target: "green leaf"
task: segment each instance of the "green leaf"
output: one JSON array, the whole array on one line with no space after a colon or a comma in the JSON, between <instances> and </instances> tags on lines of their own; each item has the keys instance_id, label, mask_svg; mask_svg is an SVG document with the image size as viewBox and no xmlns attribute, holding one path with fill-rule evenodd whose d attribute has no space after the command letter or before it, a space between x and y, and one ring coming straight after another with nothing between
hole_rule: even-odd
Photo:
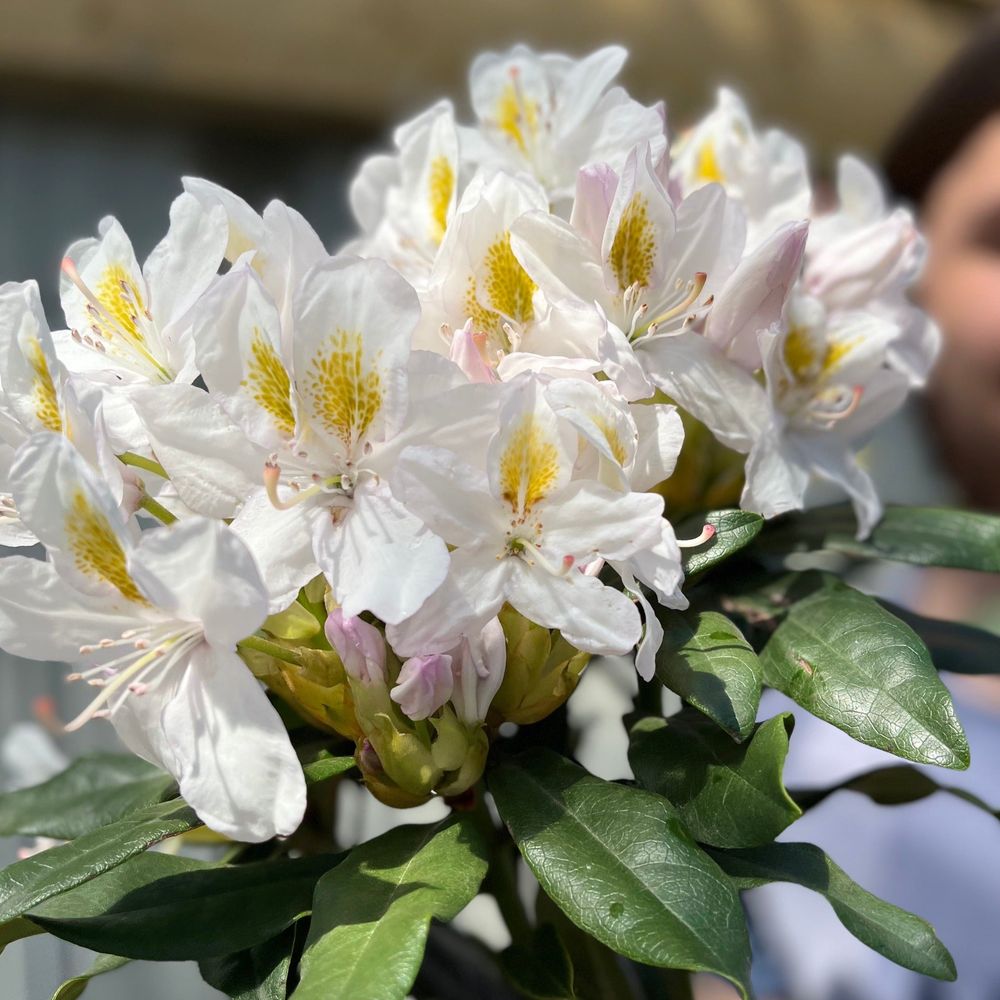
<instances>
[{"instance_id":1,"label":"green leaf","mask_svg":"<svg viewBox=\"0 0 1000 1000\"><path fill-rule=\"evenodd\" d=\"M46 900L75 887L113 868L164 839L190 830L201 824L194 812L179 799L146 808L124 819L86 834L67 844L57 846L11 865L0 872L0 923L19 916Z\"/></svg>"},{"instance_id":2,"label":"green leaf","mask_svg":"<svg viewBox=\"0 0 1000 1000\"><path fill-rule=\"evenodd\" d=\"M242 865L219 865L153 852L138 856L71 891L64 893L29 911L32 919L56 936L83 947L120 954L130 958L160 961L196 960L241 951L273 938L310 909L315 884L344 855L326 855L297 859L285 859Z\"/></svg>"},{"instance_id":3,"label":"green leaf","mask_svg":"<svg viewBox=\"0 0 1000 1000\"><path fill-rule=\"evenodd\" d=\"M355 1000L391 1000L405 997L419 972L431 918L450 921L477 893L487 870L487 848L470 816L463 816L432 825L399 827L352 850L344 861L320 880L315 893L312 922L301 963L301 982L294 994L295 1000Z\"/></svg>"},{"instance_id":4,"label":"green leaf","mask_svg":"<svg viewBox=\"0 0 1000 1000\"><path fill-rule=\"evenodd\" d=\"M16 941L32 936L44 933L42 928L23 917L17 917L0 925L0 955L8 945Z\"/></svg>"},{"instance_id":5,"label":"green leaf","mask_svg":"<svg viewBox=\"0 0 1000 1000\"><path fill-rule=\"evenodd\" d=\"M536 920L541 925L549 925L556 931L561 944L565 949L572 968L574 977L573 986L579 1000L605 1000L612 997L616 1000L629 1000L633 995L633 991L623 971L624 960L608 947L573 924L544 891L540 889L536 904Z\"/></svg>"},{"instance_id":6,"label":"green leaf","mask_svg":"<svg viewBox=\"0 0 1000 1000\"><path fill-rule=\"evenodd\" d=\"M712 611L682 614L657 608L666 634L656 660L656 673L661 682L714 721L738 741L747 737L753 728L761 694L762 670L757 656L738 628L722 614Z\"/></svg>"},{"instance_id":7,"label":"green leaf","mask_svg":"<svg viewBox=\"0 0 1000 1000\"><path fill-rule=\"evenodd\" d=\"M782 784L782 771L794 722L792 714L781 714L757 726L752 737L742 744L736 744L710 721L695 713L683 712L666 720L654 717L640 719L630 731L629 761L638 782L649 790L665 796L677 808L688 830L698 841L720 847L750 847L769 843L802 814Z\"/></svg>"},{"instance_id":8,"label":"green leaf","mask_svg":"<svg viewBox=\"0 0 1000 1000\"><path fill-rule=\"evenodd\" d=\"M911 628L887 612L878 602L825 573L821 575L823 586L791 606L760 655L767 683L783 692L818 717L843 730L858 741L915 762L960 769L969 765L969 747L948 691L939 678L925 646Z\"/></svg>"},{"instance_id":9,"label":"green leaf","mask_svg":"<svg viewBox=\"0 0 1000 1000\"><path fill-rule=\"evenodd\" d=\"M927 774L909 765L895 765L869 771L827 788L796 790L789 793L803 809L811 808L837 791L848 790L863 794L879 805L897 805L917 801L940 791L956 797L1000 819L1000 810L995 809L977 796L962 788L939 784Z\"/></svg>"},{"instance_id":10,"label":"green leaf","mask_svg":"<svg viewBox=\"0 0 1000 1000\"><path fill-rule=\"evenodd\" d=\"M113 971L127 964L129 959L113 955L103 954L97 957L87 971L64 982L53 995L52 1000L78 1000L83 994L89 984L90 980L105 973Z\"/></svg>"},{"instance_id":11,"label":"green leaf","mask_svg":"<svg viewBox=\"0 0 1000 1000\"><path fill-rule=\"evenodd\" d=\"M500 954L500 964L508 980L523 996L536 1000L578 1000L574 988L574 971L567 952L555 928L550 924L543 924L534 931L531 940L525 944L513 944Z\"/></svg>"},{"instance_id":12,"label":"green leaf","mask_svg":"<svg viewBox=\"0 0 1000 1000\"><path fill-rule=\"evenodd\" d=\"M39 785L0 795L0 835L28 835L70 840L113 822L138 809L158 803L176 791L174 779L136 756L105 753L80 758L60 774Z\"/></svg>"},{"instance_id":13,"label":"green leaf","mask_svg":"<svg viewBox=\"0 0 1000 1000\"><path fill-rule=\"evenodd\" d=\"M227 956L202 960L198 965L204 981L233 1000L285 1000L296 928L292 926L276 937L257 946Z\"/></svg>"},{"instance_id":14,"label":"green leaf","mask_svg":"<svg viewBox=\"0 0 1000 1000\"><path fill-rule=\"evenodd\" d=\"M733 982L746 997L750 954L742 908L731 882L691 839L668 801L644 790L602 781L549 750L536 749L500 765L490 774L490 787L500 813L524 857L544 889L574 923L612 949L636 961L657 966L714 972Z\"/></svg>"},{"instance_id":15,"label":"green leaf","mask_svg":"<svg viewBox=\"0 0 1000 1000\"><path fill-rule=\"evenodd\" d=\"M972 625L925 617L881 599L880 603L892 614L910 626L927 646L937 669L956 673L978 675L1000 673L1000 636Z\"/></svg>"},{"instance_id":16,"label":"green leaf","mask_svg":"<svg viewBox=\"0 0 1000 1000\"><path fill-rule=\"evenodd\" d=\"M837 505L787 517L765 534L764 546L784 548L825 548L864 558L879 558L921 565L953 567L990 572L1000 572L1000 518L986 514L943 508L889 506L868 539L860 541L855 538L856 524L849 505Z\"/></svg>"},{"instance_id":17,"label":"green leaf","mask_svg":"<svg viewBox=\"0 0 1000 1000\"><path fill-rule=\"evenodd\" d=\"M685 537L685 531L690 530L693 535L697 535L705 523L715 528L715 536L700 546L683 550L683 562L685 574L689 576L702 572L722 562L752 542L760 532L764 524L764 517L746 511L730 509L707 512L702 519L688 518L680 532L681 537Z\"/></svg>"},{"instance_id":18,"label":"green leaf","mask_svg":"<svg viewBox=\"0 0 1000 1000\"><path fill-rule=\"evenodd\" d=\"M811 843L783 843L745 850L709 852L742 889L748 889L772 882L791 882L820 893L826 897L845 928L870 948L899 965L938 979L952 980L956 978L955 966L950 954L936 936L931 925L919 917L880 899L860 887L819 848Z\"/></svg>"},{"instance_id":19,"label":"green leaf","mask_svg":"<svg viewBox=\"0 0 1000 1000\"><path fill-rule=\"evenodd\" d=\"M322 751L312 760L303 764L303 769L307 783L311 785L325 781L345 773L355 767L355 759L351 756L334 756L326 751Z\"/></svg>"}]
</instances>

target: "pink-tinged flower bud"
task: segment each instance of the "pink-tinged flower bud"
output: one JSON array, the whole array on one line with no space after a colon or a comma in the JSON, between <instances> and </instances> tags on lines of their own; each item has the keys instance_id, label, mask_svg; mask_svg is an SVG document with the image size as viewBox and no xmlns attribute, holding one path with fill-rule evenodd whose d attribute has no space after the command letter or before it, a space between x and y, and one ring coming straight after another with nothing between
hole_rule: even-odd
<instances>
[{"instance_id":1,"label":"pink-tinged flower bud","mask_svg":"<svg viewBox=\"0 0 1000 1000\"><path fill-rule=\"evenodd\" d=\"M494 618L474 638L465 638L454 652L453 670L455 686L452 701L458 716L467 723L481 722L485 719L494 696L502 683L506 666L506 641L503 629L498 619Z\"/></svg>"},{"instance_id":2,"label":"pink-tinged flower bud","mask_svg":"<svg viewBox=\"0 0 1000 1000\"><path fill-rule=\"evenodd\" d=\"M412 657L403 663L396 685L390 693L392 700L399 704L404 713L412 720L425 720L449 700L453 688L452 659L447 653Z\"/></svg>"},{"instance_id":3,"label":"pink-tinged flower bud","mask_svg":"<svg viewBox=\"0 0 1000 1000\"><path fill-rule=\"evenodd\" d=\"M341 659L348 674L356 680L368 685L385 683L385 641L381 631L357 617L345 616L341 608L335 608L329 613L325 627L327 637Z\"/></svg>"}]
</instances>

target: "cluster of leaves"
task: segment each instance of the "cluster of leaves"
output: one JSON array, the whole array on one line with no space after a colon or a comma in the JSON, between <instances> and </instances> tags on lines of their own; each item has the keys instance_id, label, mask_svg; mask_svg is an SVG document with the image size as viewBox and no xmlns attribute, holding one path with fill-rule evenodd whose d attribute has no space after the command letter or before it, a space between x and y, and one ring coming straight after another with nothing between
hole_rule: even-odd
<instances>
[{"instance_id":1,"label":"cluster of leaves","mask_svg":"<svg viewBox=\"0 0 1000 1000\"><path fill-rule=\"evenodd\" d=\"M44 785L0 796L0 835L44 836L65 842L0 871L0 946L43 932L101 953L88 972L61 985L53 1000L79 998L90 980L131 960L196 961L206 982L239 1000L435 997L481 995L560 999L688 995L687 972L709 970L749 995L750 946L739 892L780 880L824 894L848 932L899 965L942 980L956 977L953 960L928 923L864 891L816 845L776 839L809 808L843 788L889 806L944 790L989 811L975 796L940 784L912 764L965 768L970 748L936 669L970 673L997 672L1000 639L974 629L906 614L854 589L831 572L778 570L789 552L822 549L843 554L845 568L861 557L1000 571L1000 520L956 511L892 508L867 542L858 543L843 509L835 508L767 525L754 514L725 510L708 515L717 537L687 557L691 610L662 613L666 635L653 684L642 690L628 725L634 782L605 782L574 763L549 726L524 728L514 741L499 740L483 786L461 800L441 823L401 826L344 852L332 841L330 813L338 782L355 779L353 758L316 745L317 733L301 725L296 731L312 802L306 825L289 841L231 847L216 863L148 849L168 839L190 836L200 823L169 777L138 760L110 754L84 758ZM833 788L786 790L781 774L795 723L790 712L757 721L763 686L781 690L804 708L861 741L911 762L861 775ZM481 891L494 895L514 943L492 961L484 948L445 925ZM517 887L522 858L541 886L530 917ZM683 711L667 718L644 707L660 705L660 684L684 698Z\"/></svg>"}]
</instances>

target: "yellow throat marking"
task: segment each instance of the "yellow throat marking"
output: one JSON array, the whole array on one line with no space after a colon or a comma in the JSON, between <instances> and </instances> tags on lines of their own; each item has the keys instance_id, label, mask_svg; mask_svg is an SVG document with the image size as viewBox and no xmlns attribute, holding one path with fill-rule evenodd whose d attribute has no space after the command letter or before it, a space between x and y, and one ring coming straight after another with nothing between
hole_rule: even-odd
<instances>
[{"instance_id":1,"label":"yellow throat marking","mask_svg":"<svg viewBox=\"0 0 1000 1000\"><path fill-rule=\"evenodd\" d=\"M455 186L455 176L453 166L446 156L440 154L431 161L428 179L428 197L431 217L430 238L437 246L442 242L447 226L447 216Z\"/></svg>"},{"instance_id":2,"label":"yellow throat marking","mask_svg":"<svg viewBox=\"0 0 1000 1000\"><path fill-rule=\"evenodd\" d=\"M328 338L328 347L315 355L305 378L305 393L311 404L311 410L325 429L340 440L349 452L368 430L382 405L382 381L379 371L374 366L367 370L364 365L363 340L361 333L339 329Z\"/></svg>"},{"instance_id":3,"label":"yellow throat marking","mask_svg":"<svg viewBox=\"0 0 1000 1000\"><path fill-rule=\"evenodd\" d=\"M546 496L558 478L559 468L559 452L557 446L547 435L533 415L529 413L522 417L511 434L499 462L499 478L502 499L511 505L516 514L524 514Z\"/></svg>"},{"instance_id":4,"label":"yellow throat marking","mask_svg":"<svg viewBox=\"0 0 1000 1000\"><path fill-rule=\"evenodd\" d=\"M36 416L42 426L47 430L58 433L62 433L63 425L55 385L40 340L33 336L25 344L25 356L33 372L33 389L32 393Z\"/></svg>"},{"instance_id":5,"label":"yellow throat marking","mask_svg":"<svg viewBox=\"0 0 1000 1000\"><path fill-rule=\"evenodd\" d=\"M701 146L698 152L695 170L697 181L703 183L724 183L724 176L717 158L714 144L711 140L707 140Z\"/></svg>"},{"instance_id":6,"label":"yellow throat marking","mask_svg":"<svg viewBox=\"0 0 1000 1000\"><path fill-rule=\"evenodd\" d=\"M242 386L249 389L253 398L272 418L279 431L286 436L291 436L295 429L295 419L291 401L291 387L289 374L273 346L260 329L255 327L250 347L250 354L246 378L241 382Z\"/></svg>"},{"instance_id":7,"label":"yellow throat marking","mask_svg":"<svg viewBox=\"0 0 1000 1000\"><path fill-rule=\"evenodd\" d=\"M655 259L656 242L652 223L649 216L647 199L639 193L634 193L622 214L610 251L609 262L622 292L635 284L647 288Z\"/></svg>"},{"instance_id":8,"label":"yellow throat marking","mask_svg":"<svg viewBox=\"0 0 1000 1000\"><path fill-rule=\"evenodd\" d=\"M113 320L115 325L110 324L105 317L95 317L94 322L100 327L103 336L112 342L117 333L123 333L137 344L144 345L145 339L138 327L137 314L145 313L146 307L136 282L125 268L119 264L111 264L104 271L94 290L95 296Z\"/></svg>"},{"instance_id":9,"label":"yellow throat marking","mask_svg":"<svg viewBox=\"0 0 1000 1000\"><path fill-rule=\"evenodd\" d=\"M510 246L510 233L506 230L502 236L488 247L483 262L485 273L485 296L488 306L483 303L478 295L476 278L470 276L466 299L467 314L471 317L475 328L496 334L501 334L504 321L509 319L519 324L529 323L534 317L533 295L537 287L515 257Z\"/></svg>"},{"instance_id":10,"label":"yellow throat marking","mask_svg":"<svg viewBox=\"0 0 1000 1000\"><path fill-rule=\"evenodd\" d=\"M515 144L522 154L527 152L527 145L525 137L525 129L529 136L534 136L538 127L538 107L537 102L523 98L518 89L513 83L508 83L504 88L497 103L497 125Z\"/></svg>"},{"instance_id":11,"label":"yellow throat marking","mask_svg":"<svg viewBox=\"0 0 1000 1000\"><path fill-rule=\"evenodd\" d=\"M147 602L128 573L125 554L120 542L106 516L93 507L82 490L78 488L73 495L66 521L66 531L69 545L77 569L85 575L95 577L113 585L126 599L147 606Z\"/></svg>"}]
</instances>

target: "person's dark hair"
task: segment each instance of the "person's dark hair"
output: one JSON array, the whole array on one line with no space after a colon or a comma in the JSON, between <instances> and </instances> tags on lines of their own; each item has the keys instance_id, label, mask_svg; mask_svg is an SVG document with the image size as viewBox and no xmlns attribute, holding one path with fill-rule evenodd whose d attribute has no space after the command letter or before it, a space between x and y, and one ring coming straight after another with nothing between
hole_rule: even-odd
<instances>
[{"instance_id":1,"label":"person's dark hair","mask_svg":"<svg viewBox=\"0 0 1000 1000\"><path fill-rule=\"evenodd\" d=\"M991 17L977 30L975 40L961 51L923 95L892 138L883 157L885 173L896 194L919 207L938 172L952 159L964 142L987 117L1000 110L1000 17Z\"/></svg>"}]
</instances>

